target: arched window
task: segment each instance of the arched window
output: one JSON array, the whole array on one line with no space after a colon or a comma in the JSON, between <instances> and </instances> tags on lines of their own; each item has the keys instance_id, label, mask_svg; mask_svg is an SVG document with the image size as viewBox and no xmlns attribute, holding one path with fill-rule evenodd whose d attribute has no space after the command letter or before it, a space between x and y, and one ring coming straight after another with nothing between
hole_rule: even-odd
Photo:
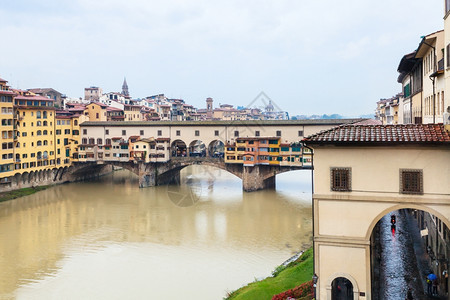
<instances>
[{"instance_id":1,"label":"arched window","mask_svg":"<svg viewBox=\"0 0 450 300\"><path fill-rule=\"evenodd\" d=\"M78 120L74 120L74 125L77 126L78 124Z\"/></svg>"},{"instance_id":2,"label":"arched window","mask_svg":"<svg viewBox=\"0 0 450 300\"><path fill-rule=\"evenodd\" d=\"M46 119L47 117L47 111L43 111L43 118Z\"/></svg>"},{"instance_id":3,"label":"arched window","mask_svg":"<svg viewBox=\"0 0 450 300\"><path fill-rule=\"evenodd\" d=\"M87 138L83 138L82 140L82 144L87 144Z\"/></svg>"},{"instance_id":4,"label":"arched window","mask_svg":"<svg viewBox=\"0 0 450 300\"><path fill-rule=\"evenodd\" d=\"M44 159L47 159L48 157L48 152L46 151L44 151L43 156Z\"/></svg>"},{"instance_id":5,"label":"arched window","mask_svg":"<svg viewBox=\"0 0 450 300\"><path fill-rule=\"evenodd\" d=\"M41 121L37 121L37 126L41 126L41 124L42 126Z\"/></svg>"},{"instance_id":6,"label":"arched window","mask_svg":"<svg viewBox=\"0 0 450 300\"><path fill-rule=\"evenodd\" d=\"M43 126L47 126L48 124L47 120L46 122L45 120L43 123Z\"/></svg>"},{"instance_id":7,"label":"arched window","mask_svg":"<svg viewBox=\"0 0 450 300\"><path fill-rule=\"evenodd\" d=\"M37 136L43 135L42 134L41 130L38 130L37 132Z\"/></svg>"},{"instance_id":8,"label":"arched window","mask_svg":"<svg viewBox=\"0 0 450 300\"><path fill-rule=\"evenodd\" d=\"M47 129L46 131L45 129L43 132L43 135L47 135L48 133Z\"/></svg>"},{"instance_id":9,"label":"arched window","mask_svg":"<svg viewBox=\"0 0 450 300\"><path fill-rule=\"evenodd\" d=\"M41 117L41 111L37 111L36 114L36 118L40 119Z\"/></svg>"},{"instance_id":10,"label":"arched window","mask_svg":"<svg viewBox=\"0 0 450 300\"><path fill-rule=\"evenodd\" d=\"M93 145L94 143L95 145L95 139L94 138L90 138L89 140L89 144Z\"/></svg>"},{"instance_id":11,"label":"arched window","mask_svg":"<svg viewBox=\"0 0 450 300\"><path fill-rule=\"evenodd\" d=\"M97 144L100 145L102 145L102 139L100 138L97 139Z\"/></svg>"},{"instance_id":12,"label":"arched window","mask_svg":"<svg viewBox=\"0 0 450 300\"><path fill-rule=\"evenodd\" d=\"M106 139L106 145L111 145L111 139Z\"/></svg>"},{"instance_id":13,"label":"arched window","mask_svg":"<svg viewBox=\"0 0 450 300\"><path fill-rule=\"evenodd\" d=\"M46 140L44 140L43 143L44 146L48 145L48 141Z\"/></svg>"},{"instance_id":14,"label":"arched window","mask_svg":"<svg viewBox=\"0 0 450 300\"><path fill-rule=\"evenodd\" d=\"M42 141L37 141L37 146L42 146Z\"/></svg>"},{"instance_id":15,"label":"arched window","mask_svg":"<svg viewBox=\"0 0 450 300\"><path fill-rule=\"evenodd\" d=\"M353 290L353 286L351 282L347 279L343 277L339 277L339 278L334 279L331 285L332 289L331 299L335 299L352 300L354 299Z\"/></svg>"},{"instance_id":16,"label":"arched window","mask_svg":"<svg viewBox=\"0 0 450 300\"><path fill-rule=\"evenodd\" d=\"M40 151L38 152L37 153L37 159L42 159L42 152Z\"/></svg>"}]
</instances>

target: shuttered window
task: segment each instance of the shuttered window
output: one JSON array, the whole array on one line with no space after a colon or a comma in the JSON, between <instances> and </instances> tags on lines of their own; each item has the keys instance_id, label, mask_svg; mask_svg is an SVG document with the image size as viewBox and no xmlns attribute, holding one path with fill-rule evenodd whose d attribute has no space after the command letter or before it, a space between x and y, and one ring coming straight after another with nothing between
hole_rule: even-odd
<instances>
[{"instance_id":1,"label":"shuttered window","mask_svg":"<svg viewBox=\"0 0 450 300\"><path fill-rule=\"evenodd\" d=\"M351 168L331 168L331 190L334 191L351 191Z\"/></svg>"},{"instance_id":2,"label":"shuttered window","mask_svg":"<svg viewBox=\"0 0 450 300\"><path fill-rule=\"evenodd\" d=\"M423 194L423 175L422 170L401 169L400 172L400 192L406 194Z\"/></svg>"}]
</instances>

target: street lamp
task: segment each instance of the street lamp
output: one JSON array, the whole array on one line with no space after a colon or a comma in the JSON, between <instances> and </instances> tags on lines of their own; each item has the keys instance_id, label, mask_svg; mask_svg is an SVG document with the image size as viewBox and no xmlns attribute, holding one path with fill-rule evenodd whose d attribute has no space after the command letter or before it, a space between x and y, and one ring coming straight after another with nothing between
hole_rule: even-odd
<instances>
[{"instance_id":1,"label":"street lamp","mask_svg":"<svg viewBox=\"0 0 450 300\"><path fill-rule=\"evenodd\" d=\"M312 276L313 283L314 293L314 298L312 299L316 299L316 289L317 283L319 276L318 278L317 274L313 273L315 274Z\"/></svg>"}]
</instances>

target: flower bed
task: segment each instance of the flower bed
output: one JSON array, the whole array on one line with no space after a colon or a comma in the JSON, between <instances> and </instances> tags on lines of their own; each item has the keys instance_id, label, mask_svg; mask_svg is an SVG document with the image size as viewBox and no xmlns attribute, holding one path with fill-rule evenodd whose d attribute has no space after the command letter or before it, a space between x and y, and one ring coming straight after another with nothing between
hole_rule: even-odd
<instances>
[{"instance_id":1,"label":"flower bed","mask_svg":"<svg viewBox=\"0 0 450 300\"><path fill-rule=\"evenodd\" d=\"M313 283L314 282L310 281L302 284L301 285L289 290L283 292L272 297L272 300L278 300L297 299L308 300L313 299L314 288L313 287Z\"/></svg>"}]
</instances>

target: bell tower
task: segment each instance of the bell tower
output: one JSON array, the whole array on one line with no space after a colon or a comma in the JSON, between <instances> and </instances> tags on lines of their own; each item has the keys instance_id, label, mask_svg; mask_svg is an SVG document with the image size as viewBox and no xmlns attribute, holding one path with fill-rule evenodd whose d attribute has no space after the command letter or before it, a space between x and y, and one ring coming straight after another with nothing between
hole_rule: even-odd
<instances>
[{"instance_id":1,"label":"bell tower","mask_svg":"<svg viewBox=\"0 0 450 300\"><path fill-rule=\"evenodd\" d=\"M124 81L122 87L122 95L126 97L129 97L128 85L127 84L126 79L124 76Z\"/></svg>"}]
</instances>

